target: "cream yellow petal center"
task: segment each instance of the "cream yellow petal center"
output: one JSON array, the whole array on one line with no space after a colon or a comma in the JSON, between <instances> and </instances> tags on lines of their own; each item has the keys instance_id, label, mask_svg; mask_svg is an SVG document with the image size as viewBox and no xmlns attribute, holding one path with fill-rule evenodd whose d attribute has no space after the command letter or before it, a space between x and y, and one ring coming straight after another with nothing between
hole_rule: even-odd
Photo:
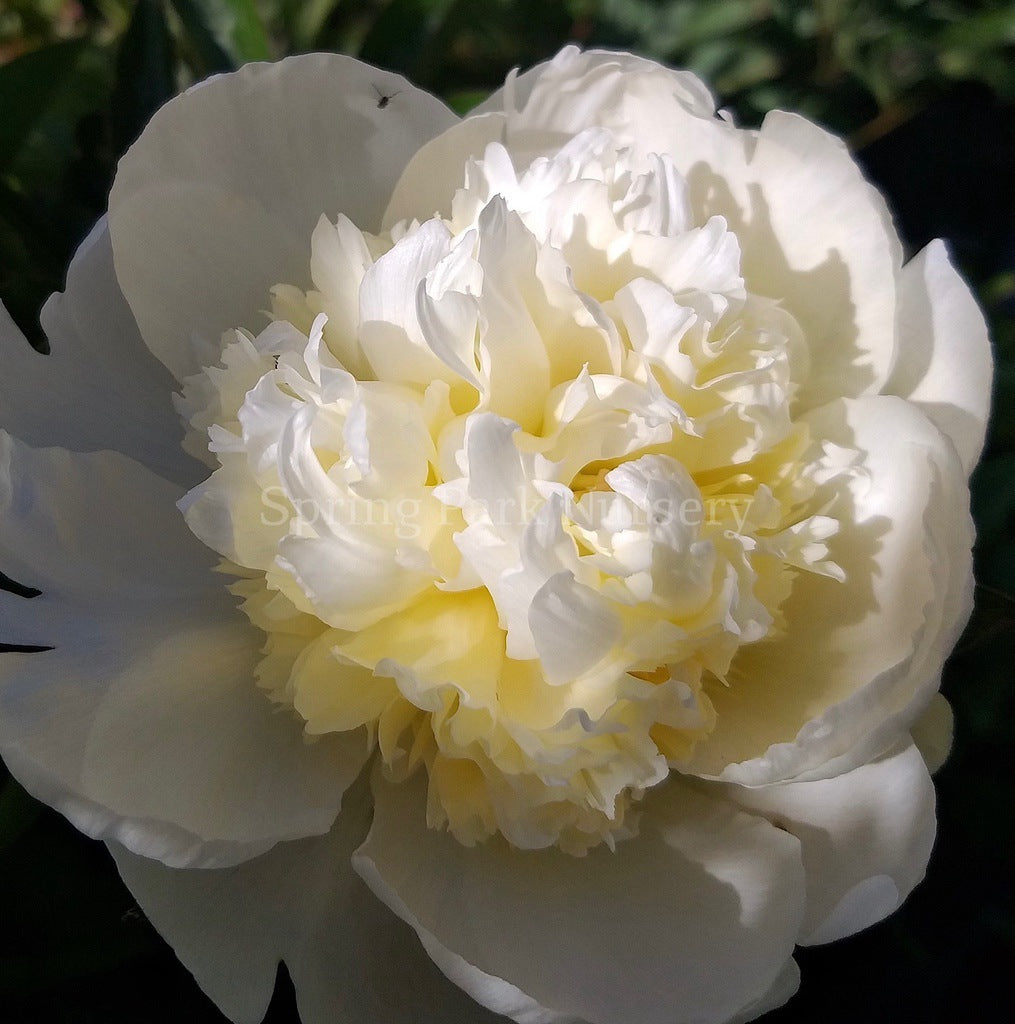
<instances>
[{"instance_id":1,"label":"cream yellow petal center","mask_svg":"<svg viewBox=\"0 0 1015 1024\"><path fill-rule=\"evenodd\" d=\"M794 417L794 396L808 372L799 326L777 303L745 289L737 240L720 217L692 224L684 181L665 157L636 168L607 131L581 132L553 156L538 159L519 174L499 143L467 165L449 217L400 223L384 236L367 236L344 217L320 221L309 246L313 292L281 284L271 291L272 323L257 335L238 330L224 339L220 362L187 381L178 406L189 427L187 445L215 470L183 503L190 528L223 556L249 618L267 635L259 685L304 718L309 736L364 727L393 779L424 770L429 778L428 820L470 845L498 832L523 849L558 845L574 854L633 833L639 796L685 764L716 721L708 689L725 685L736 652L779 633L781 608L799 572L841 576L824 543L838 529L813 498L829 454Z\"/></svg>"}]
</instances>

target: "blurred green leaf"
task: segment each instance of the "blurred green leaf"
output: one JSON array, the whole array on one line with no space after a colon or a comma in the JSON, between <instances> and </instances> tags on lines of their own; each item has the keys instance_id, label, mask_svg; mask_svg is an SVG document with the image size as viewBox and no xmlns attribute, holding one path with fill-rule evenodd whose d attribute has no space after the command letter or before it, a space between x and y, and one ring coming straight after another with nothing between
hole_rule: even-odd
<instances>
[{"instance_id":1,"label":"blurred green leaf","mask_svg":"<svg viewBox=\"0 0 1015 1024\"><path fill-rule=\"evenodd\" d=\"M200 5L192 0L171 0L173 6L183 27L186 42L193 55L197 74L201 77L212 74L233 71L238 65L230 53L221 43L205 19Z\"/></svg>"},{"instance_id":2,"label":"blurred green leaf","mask_svg":"<svg viewBox=\"0 0 1015 1024\"><path fill-rule=\"evenodd\" d=\"M8 64L0 67L0 110L4 111L0 123L0 172L5 171L14 162L32 131L40 122L66 82L73 74L86 45L85 40L74 40L27 53Z\"/></svg>"},{"instance_id":3,"label":"blurred green leaf","mask_svg":"<svg viewBox=\"0 0 1015 1024\"><path fill-rule=\"evenodd\" d=\"M271 59L271 48L268 35L254 0L171 0L202 66L199 70L204 74L233 70L245 63Z\"/></svg>"},{"instance_id":4,"label":"blurred green leaf","mask_svg":"<svg viewBox=\"0 0 1015 1024\"><path fill-rule=\"evenodd\" d=\"M992 416L992 430L993 442L996 447L1015 450L1015 402L1011 401L1015 393L1015 362L1000 359L995 366L995 388L998 396L1006 396L1006 400L996 401Z\"/></svg>"},{"instance_id":5,"label":"blurred green leaf","mask_svg":"<svg viewBox=\"0 0 1015 1024\"><path fill-rule=\"evenodd\" d=\"M174 65L174 50L163 3L158 0L138 0L130 23L120 43L117 65L117 81L112 100L114 138L117 151L122 152L135 140L156 110L175 94Z\"/></svg>"},{"instance_id":6,"label":"blurred green leaf","mask_svg":"<svg viewBox=\"0 0 1015 1024\"><path fill-rule=\"evenodd\" d=\"M0 179L0 297L20 327L36 347L45 348L37 316L45 297L60 286L69 256L104 208L112 167L108 110L114 75L112 51L84 38L77 43L77 57L55 81L48 102Z\"/></svg>"},{"instance_id":7,"label":"blurred green leaf","mask_svg":"<svg viewBox=\"0 0 1015 1024\"><path fill-rule=\"evenodd\" d=\"M299 52L313 49L333 12L342 5L342 0L284 0L281 4L281 15L292 51Z\"/></svg>"},{"instance_id":8,"label":"blurred green leaf","mask_svg":"<svg viewBox=\"0 0 1015 1024\"><path fill-rule=\"evenodd\" d=\"M222 36L239 63L270 60L272 56L270 41L254 0L194 0L209 12L209 22Z\"/></svg>"},{"instance_id":9,"label":"blurred green leaf","mask_svg":"<svg viewBox=\"0 0 1015 1024\"><path fill-rule=\"evenodd\" d=\"M37 819L43 811L43 807L28 794L12 777L8 777L0 788L0 855L12 846Z\"/></svg>"},{"instance_id":10,"label":"blurred green leaf","mask_svg":"<svg viewBox=\"0 0 1015 1024\"><path fill-rule=\"evenodd\" d=\"M971 482L973 516L977 526L977 576L981 582L1015 596L1015 455L997 455L984 459L975 471Z\"/></svg>"},{"instance_id":11,"label":"blurred green leaf","mask_svg":"<svg viewBox=\"0 0 1015 1024\"><path fill-rule=\"evenodd\" d=\"M779 74L781 67L778 57L767 47L760 45L742 45L735 49L715 79L715 88L721 93L735 93L750 87L772 80Z\"/></svg>"},{"instance_id":12,"label":"blurred green leaf","mask_svg":"<svg viewBox=\"0 0 1015 1024\"><path fill-rule=\"evenodd\" d=\"M363 42L359 55L362 60L411 75L421 53L455 4L455 0L391 0L376 20Z\"/></svg>"},{"instance_id":13,"label":"blurred green leaf","mask_svg":"<svg viewBox=\"0 0 1015 1024\"><path fill-rule=\"evenodd\" d=\"M977 51L1003 45L1015 45L1015 8L1008 6L1001 9L986 11L978 14L971 13L943 31L939 40L940 45L947 48Z\"/></svg>"},{"instance_id":14,"label":"blurred green leaf","mask_svg":"<svg viewBox=\"0 0 1015 1024\"><path fill-rule=\"evenodd\" d=\"M729 36L753 25L769 16L769 9L767 3L760 3L755 0L727 0L727 2L708 4L694 3L684 4L690 13L684 28L683 46L689 47L705 41Z\"/></svg>"},{"instance_id":15,"label":"blurred green leaf","mask_svg":"<svg viewBox=\"0 0 1015 1024\"><path fill-rule=\"evenodd\" d=\"M975 589L975 606L968 625L956 649L956 656L962 658L981 655L990 644L1015 632L1015 596L978 584ZM1007 729L1015 729L1015 719L994 723ZM988 653L999 655L1003 654L1003 647L999 645Z\"/></svg>"},{"instance_id":16,"label":"blurred green leaf","mask_svg":"<svg viewBox=\"0 0 1015 1024\"><path fill-rule=\"evenodd\" d=\"M460 90L446 96L445 99L447 103L455 113L464 116L481 103L489 96L489 90Z\"/></svg>"},{"instance_id":17,"label":"blurred green leaf","mask_svg":"<svg viewBox=\"0 0 1015 1024\"><path fill-rule=\"evenodd\" d=\"M48 198L56 198L51 191L63 187L69 167L83 157L87 142L82 137L82 123L85 118L102 117L110 98L115 73L112 54L108 48L98 47L82 39L83 46L73 66L65 76L43 115L31 132L8 171L20 190L38 195L45 192ZM75 166L73 173L78 175L81 169Z\"/></svg>"}]
</instances>

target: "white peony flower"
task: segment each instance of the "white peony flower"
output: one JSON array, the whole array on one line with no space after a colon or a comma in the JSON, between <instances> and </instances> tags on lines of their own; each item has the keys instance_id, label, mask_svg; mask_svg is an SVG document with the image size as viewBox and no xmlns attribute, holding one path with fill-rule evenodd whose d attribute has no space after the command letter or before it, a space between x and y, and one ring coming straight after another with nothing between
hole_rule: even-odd
<instances>
[{"instance_id":1,"label":"white peony flower","mask_svg":"<svg viewBox=\"0 0 1015 1024\"><path fill-rule=\"evenodd\" d=\"M923 875L935 832L933 784L909 733L918 721L939 753L949 718L936 695L940 669L971 608L968 475L982 444L992 366L983 319L938 242L905 265L887 210L837 139L797 116L773 112L758 132L735 129L695 78L631 56L569 50L516 78L463 121L401 79L338 55L303 56L213 79L166 105L121 162L105 219L84 243L42 317L53 355L37 356L4 318L0 451L0 570L41 595L0 592L0 642L51 649L0 655L0 753L24 786L109 846L126 884L209 996L236 1023L262 1019L280 959L289 966L304 1023L445 1020L643 1024L748 1020L785 1001L798 984L792 948L852 934L891 913Z\"/></svg>"}]
</instances>

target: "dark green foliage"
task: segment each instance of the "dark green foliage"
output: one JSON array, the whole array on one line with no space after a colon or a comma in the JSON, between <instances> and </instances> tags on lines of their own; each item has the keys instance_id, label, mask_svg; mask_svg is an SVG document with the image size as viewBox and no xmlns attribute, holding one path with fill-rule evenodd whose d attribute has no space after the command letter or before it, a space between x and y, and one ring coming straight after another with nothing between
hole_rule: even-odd
<instances>
[{"instance_id":1,"label":"dark green foliage","mask_svg":"<svg viewBox=\"0 0 1015 1024\"><path fill-rule=\"evenodd\" d=\"M138 0L129 24L118 48L116 64L116 83L111 100L113 143L115 152L121 153L134 142L153 114L174 94L174 52L164 5L160 0Z\"/></svg>"}]
</instances>

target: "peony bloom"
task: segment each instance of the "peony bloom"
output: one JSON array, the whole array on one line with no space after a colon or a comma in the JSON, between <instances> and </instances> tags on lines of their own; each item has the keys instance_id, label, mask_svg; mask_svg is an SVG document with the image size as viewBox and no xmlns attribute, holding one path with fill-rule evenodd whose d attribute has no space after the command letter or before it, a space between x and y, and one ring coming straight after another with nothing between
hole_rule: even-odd
<instances>
[{"instance_id":1,"label":"peony bloom","mask_svg":"<svg viewBox=\"0 0 1015 1024\"><path fill-rule=\"evenodd\" d=\"M632 56L569 50L515 78L464 121L401 79L337 55L303 56L214 79L167 104L120 163L109 206L42 315L53 355L36 355L5 317L0 405L0 570L39 595L0 592L0 642L49 649L0 655L0 754L27 789L106 844L143 910L230 1020L260 1021L281 959L291 972L303 1022L493 1020L635 1024L746 1021L785 1001L797 986L793 946L844 937L889 915L922 877L935 834L932 763L947 751L948 710L936 693L941 666L970 612L971 575L967 477L982 445L992 364L983 319L938 242L905 264L887 211L838 140L797 116L773 112L758 132L734 128L697 79Z\"/></svg>"}]
</instances>

